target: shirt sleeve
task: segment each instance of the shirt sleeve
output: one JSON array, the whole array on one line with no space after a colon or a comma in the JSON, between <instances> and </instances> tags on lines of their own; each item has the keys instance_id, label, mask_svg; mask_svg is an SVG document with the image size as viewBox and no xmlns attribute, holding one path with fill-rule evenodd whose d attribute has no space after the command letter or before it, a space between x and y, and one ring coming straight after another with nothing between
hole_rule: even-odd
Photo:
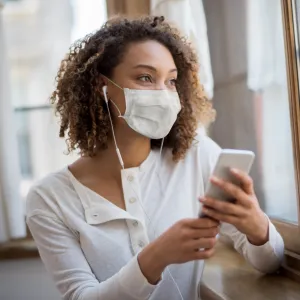
<instances>
[{"instance_id":1,"label":"shirt sleeve","mask_svg":"<svg viewBox=\"0 0 300 300\"><path fill-rule=\"evenodd\" d=\"M271 273L276 271L280 266L282 262L284 255L284 244L283 240L281 236L277 231L274 225L269 221L269 240L265 244L260 246L256 246L250 243L245 235L238 231L233 225L225 223L222 224L220 233L221 237L231 241L234 247L254 268L263 273Z\"/></svg>"},{"instance_id":2,"label":"shirt sleeve","mask_svg":"<svg viewBox=\"0 0 300 300\"><path fill-rule=\"evenodd\" d=\"M61 221L52 216L37 214L27 218L28 225L38 248L41 258L48 272L52 275L57 287L65 300L113 300L120 299L124 300L141 299L148 299L158 285L150 285L142 273L136 256L131 259L117 274L102 282L98 281L92 271L81 249L78 239L74 233ZM101 255L101 249L99 249L99 258Z\"/></svg>"},{"instance_id":3,"label":"shirt sleeve","mask_svg":"<svg viewBox=\"0 0 300 300\"><path fill-rule=\"evenodd\" d=\"M284 243L282 238L273 224L269 221L269 241L261 246L252 245L244 234L239 231L231 224L223 223L221 227L220 236L224 239L233 243L235 249L256 269L264 273L272 273L278 269L284 257ZM200 155L205 158L203 166L204 186L206 186L210 175L214 167L221 150L219 146L208 137L201 136L199 145L200 149Z\"/></svg>"}]
</instances>

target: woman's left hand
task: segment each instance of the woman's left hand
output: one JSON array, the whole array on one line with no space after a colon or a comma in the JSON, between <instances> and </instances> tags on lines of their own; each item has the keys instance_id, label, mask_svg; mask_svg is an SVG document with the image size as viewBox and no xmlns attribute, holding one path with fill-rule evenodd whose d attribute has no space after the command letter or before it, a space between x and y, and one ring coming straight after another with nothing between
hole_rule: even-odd
<instances>
[{"instance_id":1,"label":"woman's left hand","mask_svg":"<svg viewBox=\"0 0 300 300\"><path fill-rule=\"evenodd\" d=\"M261 209L254 191L252 178L245 173L236 169L232 169L231 172L237 178L241 184L240 187L234 184L215 177L210 178L212 183L222 189L234 199L235 199L235 203L231 203L207 197L201 198L200 201L203 205L202 211L207 216L222 222L228 223L234 225L238 230L246 235L250 243L257 245L264 245L268 240L269 221Z\"/></svg>"}]
</instances>

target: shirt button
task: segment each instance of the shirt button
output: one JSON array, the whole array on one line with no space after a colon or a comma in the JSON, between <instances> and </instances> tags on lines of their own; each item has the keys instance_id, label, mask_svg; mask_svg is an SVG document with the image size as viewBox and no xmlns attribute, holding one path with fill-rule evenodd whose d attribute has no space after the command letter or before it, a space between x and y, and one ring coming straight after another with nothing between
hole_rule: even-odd
<instances>
[{"instance_id":1,"label":"shirt button","mask_svg":"<svg viewBox=\"0 0 300 300\"><path fill-rule=\"evenodd\" d=\"M138 244L140 248L143 248L145 245L146 244L142 241L138 241L140 242Z\"/></svg>"},{"instance_id":2,"label":"shirt button","mask_svg":"<svg viewBox=\"0 0 300 300\"><path fill-rule=\"evenodd\" d=\"M138 225L138 221L134 220L136 221L132 221L134 222L132 223L134 227L137 227Z\"/></svg>"},{"instance_id":3,"label":"shirt button","mask_svg":"<svg viewBox=\"0 0 300 300\"><path fill-rule=\"evenodd\" d=\"M131 182L134 180L134 176L132 175L128 175L127 179L130 183Z\"/></svg>"},{"instance_id":4,"label":"shirt button","mask_svg":"<svg viewBox=\"0 0 300 300\"><path fill-rule=\"evenodd\" d=\"M136 202L136 198L133 197L129 199L129 202L132 203Z\"/></svg>"}]
</instances>

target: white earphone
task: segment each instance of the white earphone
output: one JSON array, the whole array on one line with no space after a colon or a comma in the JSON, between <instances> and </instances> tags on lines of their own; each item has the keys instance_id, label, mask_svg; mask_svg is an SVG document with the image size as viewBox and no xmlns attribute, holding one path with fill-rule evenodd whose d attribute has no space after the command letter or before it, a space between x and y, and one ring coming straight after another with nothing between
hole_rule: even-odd
<instances>
[{"instance_id":1,"label":"white earphone","mask_svg":"<svg viewBox=\"0 0 300 300\"><path fill-rule=\"evenodd\" d=\"M106 85L102 87L103 92L106 103L108 103L107 92L107 85Z\"/></svg>"},{"instance_id":2,"label":"white earphone","mask_svg":"<svg viewBox=\"0 0 300 300\"><path fill-rule=\"evenodd\" d=\"M113 137L116 148L116 152L120 163L122 168L123 170L124 168L124 164L119 148L118 148L116 140L114 131L113 124L109 107L107 93L107 87L106 85L102 87L103 92L108 112L111 125Z\"/></svg>"}]
</instances>

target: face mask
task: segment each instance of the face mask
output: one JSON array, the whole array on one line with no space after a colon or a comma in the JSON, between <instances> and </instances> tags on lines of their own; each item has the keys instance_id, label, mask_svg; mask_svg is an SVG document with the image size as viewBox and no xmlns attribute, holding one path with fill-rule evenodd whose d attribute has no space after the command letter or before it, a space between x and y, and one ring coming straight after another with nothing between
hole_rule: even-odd
<instances>
[{"instance_id":1,"label":"face mask","mask_svg":"<svg viewBox=\"0 0 300 300\"><path fill-rule=\"evenodd\" d=\"M181 108L179 97L177 92L165 90L134 90L126 88L122 88L108 78L106 78L116 86L122 89L124 92L126 104L126 109L124 115L122 116L119 109L113 101L111 101L117 109L120 117L124 118L128 125L134 130L142 135L152 139L160 139L165 137L169 133L177 118L177 116ZM107 97L105 93L105 97Z\"/></svg>"}]
</instances>

